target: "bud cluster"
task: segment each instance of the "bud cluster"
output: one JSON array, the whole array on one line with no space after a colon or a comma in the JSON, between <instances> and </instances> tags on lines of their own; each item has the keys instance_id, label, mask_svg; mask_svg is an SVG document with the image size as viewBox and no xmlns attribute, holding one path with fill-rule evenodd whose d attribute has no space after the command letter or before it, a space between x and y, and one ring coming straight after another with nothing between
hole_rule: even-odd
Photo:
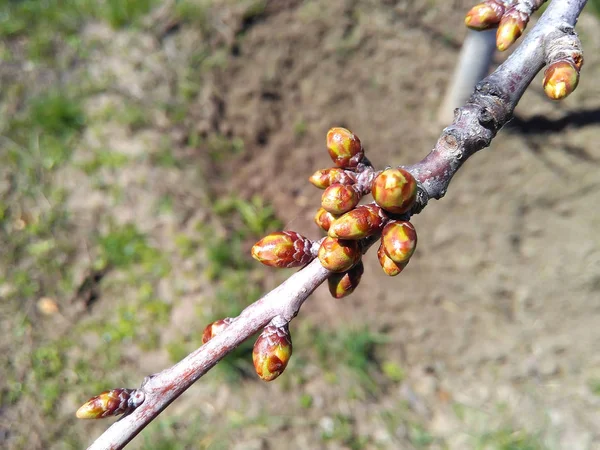
<instances>
[{"instance_id":1,"label":"bud cluster","mask_svg":"<svg viewBox=\"0 0 600 450\"><path fill-rule=\"evenodd\" d=\"M484 30L497 27L496 44L498 50L503 51L507 49L520 37L528 23L531 16L546 0L485 0L485 1L473 7L467 14L465 18L465 24L470 28L476 30Z\"/></svg>"}]
</instances>

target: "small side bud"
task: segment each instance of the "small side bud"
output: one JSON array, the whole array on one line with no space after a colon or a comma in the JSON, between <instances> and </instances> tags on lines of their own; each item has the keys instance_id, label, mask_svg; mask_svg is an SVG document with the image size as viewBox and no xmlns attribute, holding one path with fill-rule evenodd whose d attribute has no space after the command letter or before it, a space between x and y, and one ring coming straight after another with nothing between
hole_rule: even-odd
<instances>
[{"instance_id":1,"label":"small side bud","mask_svg":"<svg viewBox=\"0 0 600 450\"><path fill-rule=\"evenodd\" d=\"M322 265L327 269L333 272L344 272L349 270L360 261L362 254L359 242L354 240L341 240L334 238L326 237L321 244L318 254L319 259Z\"/></svg>"},{"instance_id":2,"label":"small side bud","mask_svg":"<svg viewBox=\"0 0 600 450\"><path fill-rule=\"evenodd\" d=\"M336 168L322 169L317 171L309 178L309 182L319 189L325 189L332 184L336 183L348 185L356 183L356 178L342 169L337 167Z\"/></svg>"},{"instance_id":3,"label":"small side bud","mask_svg":"<svg viewBox=\"0 0 600 450\"><path fill-rule=\"evenodd\" d=\"M283 326L277 326L271 324L264 328L254 345L252 357L253 357L253 363L257 374L263 381L271 381L277 378L285 369L289 361L292 354L292 343L287 322Z\"/></svg>"},{"instance_id":4,"label":"small side bud","mask_svg":"<svg viewBox=\"0 0 600 450\"><path fill-rule=\"evenodd\" d=\"M372 204L367 205L361 205L338 218L331 225L328 231L329 237L352 240L358 240L372 235L378 232L383 228L386 218L382 210L379 206Z\"/></svg>"},{"instance_id":5,"label":"small side bud","mask_svg":"<svg viewBox=\"0 0 600 450\"><path fill-rule=\"evenodd\" d=\"M365 154L359 138L350 131L344 128L336 127L337 128L332 128L328 131L326 141L329 154L336 166L344 168L352 168L356 167Z\"/></svg>"},{"instance_id":6,"label":"small side bud","mask_svg":"<svg viewBox=\"0 0 600 450\"><path fill-rule=\"evenodd\" d=\"M344 273L335 273L330 276L328 280L329 293L335 298L338 299L348 296L355 290L359 283L364 272L364 266L361 260L351 269Z\"/></svg>"},{"instance_id":7,"label":"small side bud","mask_svg":"<svg viewBox=\"0 0 600 450\"><path fill-rule=\"evenodd\" d=\"M145 395L142 390L134 389L117 388L112 390L106 391L90 399L76 411L76 417L80 419L97 419L131 413L137 407L142 404L145 399Z\"/></svg>"},{"instance_id":8,"label":"small side bud","mask_svg":"<svg viewBox=\"0 0 600 450\"><path fill-rule=\"evenodd\" d=\"M223 318L225 319L220 319L206 326L203 332L202 339L202 343L204 344L224 330L233 322L233 318Z\"/></svg>"},{"instance_id":9,"label":"small side bud","mask_svg":"<svg viewBox=\"0 0 600 450\"><path fill-rule=\"evenodd\" d=\"M327 211L333 214L342 214L347 212L354 208L359 202L361 197L357 189L353 186L336 183L327 187L323 193L321 201L321 206Z\"/></svg>"},{"instance_id":10,"label":"small side bud","mask_svg":"<svg viewBox=\"0 0 600 450\"><path fill-rule=\"evenodd\" d=\"M522 34L529 20L529 16L521 12L513 6L506 11L500 22L496 36L496 46L499 51L504 51L510 47Z\"/></svg>"},{"instance_id":11,"label":"small side bud","mask_svg":"<svg viewBox=\"0 0 600 450\"><path fill-rule=\"evenodd\" d=\"M311 251L312 241L293 231L283 231L269 234L254 245L251 252L253 257L260 262L268 266L280 268L288 268L304 266L312 260L313 256Z\"/></svg>"},{"instance_id":12,"label":"small side bud","mask_svg":"<svg viewBox=\"0 0 600 450\"><path fill-rule=\"evenodd\" d=\"M323 230L327 232L332 224L339 216L332 214L321 207L316 213L314 217L315 223Z\"/></svg>"},{"instance_id":13,"label":"small side bud","mask_svg":"<svg viewBox=\"0 0 600 450\"><path fill-rule=\"evenodd\" d=\"M476 30L484 30L495 27L500 21L505 11L504 5L494 0L489 0L473 7L467 14L465 18L465 25L470 28Z\"/></svg>"},{"instance_id":14,"label":"small side bud","mask_svg":"<svg viewBox=\"0 0 600 450\"><path fill-rule=\"evenodd\" d=\"M414 227L409 221L394 221L387 224L383 229L381 241L386 255L398 264L407 263L414 252L417 244L417 235Z\"/></svg>"},{"instance_id":15,"label":"small side bud","mask_svg":"<svg viewBox=\"0 0 600 450\"><path fill-rule=\"evenodd\" d=\"M395 276L402 272L408 263L408 261L404 263L399 264L395 263L392 259L388 257L384 250L383 244L380 244L377 253L378 259L383 270L388 276Z\"/></svg>"},{"instance_id":16,"label":"small side bud","mask_svg":"<svg viewBox=\"0 0 600 450\"><path fill-rule=\"evenodd\" d=\"M543 85L545 93L550 99L557 100L561 100L573 92L578 85L579 77L579 72L575 65L573 65L569 60L562 60L551 63L544 73Z\"/></svg>"},{"instance_id":17,"label":"small side bud","mask_svg":"<svg viewBox=\"0 0 600 450\"><path fill-rule=\"evenodd\" d=\"M373 182L371 192L377 204L387 211L396 214L402 214L410 211L416 200L417 192L417 183L414 177L407 170L400 168L384 170L377 176Z\"/></svg>"}]
</instances>

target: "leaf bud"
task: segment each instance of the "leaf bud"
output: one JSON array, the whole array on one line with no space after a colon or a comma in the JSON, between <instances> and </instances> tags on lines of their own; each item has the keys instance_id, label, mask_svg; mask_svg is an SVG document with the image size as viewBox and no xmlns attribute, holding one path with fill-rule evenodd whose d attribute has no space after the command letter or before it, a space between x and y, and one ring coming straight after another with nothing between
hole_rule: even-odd
<instances>
[{"instance_id":1,"label":"leaf bud","mask_svg":"<svg viewBox=\"0 0 600 450\"><path fill-rule=\"evenodd\" d=\"M359 206L343 215L334 221L329 228L328 233L330 237L351 240L358 240L372 235L378 232L383 228L386 218L381 208L374 204L368 204Z\"/></svg>"},{"instance_id":2,"label":"leaf bud","mask_svg":"<svg viewBox=\"0 0 600 450\"><path fill-rule=\"evenodd\" d=\"M89 400L77 410L76 417L80 419L97 419L124 414L128 414L144 402L145 396L143 390L133 389L118 388L103 392Z\"/></svg>"},{"instance_id":3,"label":"leaf bud","mask_svg":"<svg viewBox=\"0 0 600 450\"><path fill-rule=\"evenodd\" d=\"M398 264L407 262L413 254L417 244L417 235L414 227L409 221L392 221L385 226L382 232L382 236L381 241L386 255Z\"/></svg>"},{"instance_id":4,"label":"leaf bud","mask_svg":"<svg viewBox=\"0 0 600 450\"><path fill-rule=\"evenodd\" d=\"M351 269L343 273L335 273L330 276L328 280L329 293L335 298L339 299L348 296L355 290L359 283L364 272L364 266L361 260Z\"/></svg>"},{"instance_id":5,"label":"leaf bud","mask_svg":"<svg viewBox=\"0 0 600 450\"><path fill-rule=\"evenodd\" d=\"M252 356L255 369L258 376L265 381L271 381L277 378L285 369L289 361L292 354L292 343L288 325L286 322L283 326L278 326L271 324L264 328L254 345Z\"/></svg>"},{"instance_id":6,"label":"leaf bud","mask_svg":"<svg viewBox=\"0 0 600 450\"><path fill-rule=\"evenodd\" d=\"M359 202L361 197L357 189L353 186L336 183L327 187L323 193L321 201L321 205L324 209L333 214L342 214L347 212L354 208Z\"/></svg>"},{"instance_id":7,"label":"leaf bud","mask_svg":"<svg viewBox=\"0 0 600 450\"><path fill-rule=\"evenodd\" d=\"M233 322L233 318L223 318L225 319L220 319L206 326L203 332L202 339L202 343L204 344L224 330Z\"/></svg>"},{"instance_id":8,"label":"leaf bud","mask_svg":"<svg viewBox=\"0 0 600 450\"><path fill-rule=\"evenodd\" d=\"M336 166L344 168L355 168L364 156L364 152L359 138L350 131L344 128L336 127L328 130L326 141L329 154Z\"/></svg>"},{"instance_id":9,"label":"leaf bud","mask_svg":"<svg viewBox=\"0 0 600 450\"><path fill-rule=\"evenodd\" d=\"M311 251L312 241L293 231L282 231L272 233L264 237L253 246L251 253L254 258L260 262L268 266L280 268L288 268L304 266L312 260L313 256Z\"/></svg>"},{"instance_id":10,"label":"leaf bud","mask_svg":"<svg viewBox=\"0 0 600 450\"><path fill-rule=\"evenodd\" d=\"M344 272L350 269L360 261L362 254L359 242L355 240L342 240L330 237L326 237L321 244L318 254L319 259L322 265L327 269L333 272Z\"/></svg>"},{"instance_id":11,"label":"leaf bud","mask_svg":"<svg viewBox=\"0 0 600 450\"><path fill-rule=\"evenodd\" d=\"M377 256L381 266L383 270L387 275L391 276L395 276L402 272L408 263L408 261L404 263L396 264L392 259L388 257L383 248L383 244L380 244L377 252Z\"/></svg>"},{"instance_id":12,"label":"leaf bud","mask_svg":"<svg viewBox=\"0 0 600 450\"><path fill-rule=\"evenodd\" d=\"M416 200L417 192L417 183L414 177L407 170L400 168L385 170L378 175L373 182L371 192L376 203L385 210L395 214L402 214L410 211Z\"/></svg>"},{"instance_id":13,"label":"leaf bud","mask_svg":"<svg viewBox=\"0 0 600 450\"><path fill-rule=\"evenodd\" d=\"M553 100L561 100L573 92L578 85L579 77L579 72L575 65L567 60L561 60L550 64L544 73L543 85L546 95Z\"/></svg>"},{"instance_id":14,"label":"leaf bud","mask_svg":"<svg viewBox=\"0 0 600 450\"><path fill-rule=\"evenodd\" d=\"M467 14L465 18L465 25L472 29L480 31L495 27L500 21L505 11L505 8L503 4L494 0L488 0L473 7Z\"/></svg>"},{"instance_id":15,"label":"leaf bud","mask_svg":"<svg viewBox=\"0 0 600 450\"><path fill-rule=\"evenodd\" d=\"M334 168L322 169L315 172L308 180L316 187L320 189L325 189L332 184L336 183L348 185L356 183L356 177L348 173L344 169L337 167Z\"/></svg>"},{"instance_id":16,"label":"leaf bud","mask_svg":"<svg viewBox=\"0 0 600 450\"><path fill-rule=\"evenodd\" d=\"M335 220L340 216L332 214L321 207L316 213L314 217L315 222L323 231L328 231L330 227L334 220Z\"/></svg>"}]
</instances>

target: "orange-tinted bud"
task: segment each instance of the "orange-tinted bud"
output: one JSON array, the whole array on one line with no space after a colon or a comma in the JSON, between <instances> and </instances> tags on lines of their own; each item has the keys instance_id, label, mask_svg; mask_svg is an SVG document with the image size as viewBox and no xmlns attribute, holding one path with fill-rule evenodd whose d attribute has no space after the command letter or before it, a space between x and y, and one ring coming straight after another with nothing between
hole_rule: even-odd
<instances>
[{"instance_id":1,"label":"orange-tinted bud","mask_svg":"<svg viewBox=\"0 0 600 450\"><path fill-rule=\"evenodd\" d=\"M305 265L313 259L311 251L312 241L293 231L283 231L269 234L254 245L251 252L253 257L260 262L268 266L280 268L286 268L299 267Z\"/></svg>"},{"instance_id":2,"label":"orange-tinted bud","mask_svg":"<svg viewBox=\"0 0 600 450\"><path fill-rule=\"evenodd\" d=\"M338 218L332 223L328 231L329 236L335 238L354 240L358 240L374 234L382 229L386 219L380 207L373 204L361 205Z\"/></svg>"},{"instance_id":3,"label":"orange-tinted bud","mask_svg":"<svg viewBox=\"0 0 600 450\"><path fill-rule=\"evenodd\" d=\"M579 71L570 61L564 60L553 62L545 71L543 83L544 90L547 96L554 100L560 100L564 98L574 91L578 84L579 78Z\"/></svg>"},{"instance_id":4,"label":"orange-tinted bud","mask_svg":"<svg viewBox=\"0 0 600 450\"><path fill-rule=\"evenodd\" d=\"M143 403L145 396L143 390L118 388L101 393L97 396L93 397L80 407L76 413L76 417L80 419L98 419L132 412L136 408Z\"/></svg>"},{"instance_id":5,"label":"orange-tinted bud","mask_svg":"<svg viewBox=\"0 0 600 450\"><path fill-rule=\"evenodd\" d=\"M253 350L253 363L257 374L263 381L271 381L278 377L284 370L290 359L292 352L292 343L288 325L286 324L282 326L267 325L255 343Z\"/></svg>"},{"instance_id":6,"label":"orange-tinted bud","mask_svg":"<svg viewBox=\"0 0 600 450\"><path fill-rule=\"evenodd\" d=\"M413 254L417 244L417 235L414 227L409 221L394 221L387 224L382 231L382 244L386 255L398 264L406 263Z\"/></svg>"},{"instance_id":7,"label":"orange-tinted bud","mask_svg":"<svg viewBox=\"0 0 600 450\"><path fill-rule=\"evenodd\" d=\"M465 18L465 25L470 28L476 30L485 30L496 26L500 21L505 11L504 5L493 0L489 0L485 2L474 6L467 14Z\"/></svg>"},{"instance_id":8,"label":"orange-tinted bud","mask_svg":"<svg viewBox=\"0 0 600 450\"><path fill-rule=\"evenodd\" d=\"M528 22L529 18L527 15L519 11L514 7L510 7L506 12L502 18L499 25L496 36L496 45L499 51L504 51L510 47L522 34Z\"/></svg>"},{"instance_id":9,"label":"orange-tinted bud","mask_svg":"<svg viewBox=\"0 0 600 450\"><path fill-rule=\"evenodd\" d=\"M331 158L338 167L347 168L352 168L356 167L364 155L364 151L358 137L348 130L340 127L336 127L329 130L327 134L327 148Z\"/></svg>"},{"instance_id":10,"label":"orange-tinted bud","mask_svg":"<svg viewBox=\"0 0 600 450\"><path fill-rule=\"evenodd\" d=\"M335 273L330 276L328 280L329 293L335 298L339 299L350 295L358 285L364 272L364 266L361 260L351 269L344 273Z\"/></svg>"},{"instance_id":11,"label":"orange-tinted bud","mask_svg":"<svg viewBox=\"0 0 600 450\"><path fill-rule=\"evenodd\" d=\"M202 337L202 343L204 344L221 332L229 326L233 320L232 318L226 318L224 319L220 319L210 324L204 329Z\"/></svg>"},{"instance_id":12,"label":"orange-tinted bud","mask_svg":"<svg viewBox=\"0 0 600 450\"><path fill-rule=\"evenodd\" d=\"M353 186L336 183L337 184L330 185L323 193L321 201L322 207L327 211L333 214L342 214L347 212L354 208L359 202L361 197L356 188Z\"/></svg>"},{"instance_id":13,"label":"orange-tinted bud","mask_svg":"<svg viewBox=\"0 0 600 450\"><path fill-rule=\"evenodd\" d=\"M315 172L308 180L317 188L324 189L335 183L348 185L356 183L356 178L352 175L340 168L336 167L336 168L323 169Z\"/></svg>"},{"instance_id":14,"label":"orange-tinted bud","mask_svg":"<svg viewBox=\"0 0 600 450\"><path fill-rule=\"evenodd\" d=\"M319 227L325 231L328 231L330 227L334 220L335 220L340 216L332 214L321 207L315 215L314 220Z\"/></svg>"},{"instance_id":15,"label":"orange-tinted bud","mask_svg":"<svg viewBox=\"0 0 600 450\"><path fill-rule=\"evenodd\" d=\"M323 241L319 249L318 256L321 263L326 269L335 272L344 272L350 269L361 260L362 253L358 241L346 240L341 240L334 238L326 237Z\"/></svg>"},{"instance_id":16,"label":"orange-tinted bud","mask_svg":"<svg viewBox=\"0 0 600 450\"><path fill-rule=\"evenodd\" d=\"M405 268L408 263L408 261L399 264L395 263L392 259L388 257L384 250L383 244L380 244L377 253L378 259L383 270L387 275L391 276L395 276L399 274Z\"/></svg>"},{"instance_id":17,"label":"orange-tinted bud","mask_svg":"<svg viewBox=\"0 0 600 450\"><path fill-rule=\"evenodd\" d=\"M396 214L402 214L410 211L416 200L417 192L417 183L413 176L407 171L401 168L396 168L383 171L374 180L372 186L372 195L377 204L387 211Z\"/></svg>"}]
</instances>

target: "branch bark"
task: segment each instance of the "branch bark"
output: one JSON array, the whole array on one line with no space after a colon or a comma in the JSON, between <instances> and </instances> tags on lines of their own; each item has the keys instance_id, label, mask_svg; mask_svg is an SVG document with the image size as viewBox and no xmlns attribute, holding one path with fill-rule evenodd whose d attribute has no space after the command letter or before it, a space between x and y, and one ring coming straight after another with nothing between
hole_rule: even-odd
<instances>
[{"instance_id":1,"label":"branch bark","mask_svg":"<svg viewBox=\"0 0 600 450\"><path fill-rule=\"evenodd\" d=\"M467 104L456 110L454 122L443 131L433 150L419 163L406 167L421 184L415 212L420 211L430 198L438 199L444 196L452 178L464 161L476 152L488 146L499 130L512 116L513 111L525 90L544 65L548 45L553 41L567 34L573 34L573 28L587 0L555 0L550 5L540 20L509 59L493 73L479 83ZM172 402L225 356L244 341L265 327L273 318L280 316L288 322L296 316L304 302L320 284L332 274L315 259L307 266L293 275L278 287L245 309L227 328L177 364L159 373L147 378L141 388L145 396L145 401L129 415L111 425L89 448L94 450L105 449L121 449Z\"/></svg>"}]
</instances>

